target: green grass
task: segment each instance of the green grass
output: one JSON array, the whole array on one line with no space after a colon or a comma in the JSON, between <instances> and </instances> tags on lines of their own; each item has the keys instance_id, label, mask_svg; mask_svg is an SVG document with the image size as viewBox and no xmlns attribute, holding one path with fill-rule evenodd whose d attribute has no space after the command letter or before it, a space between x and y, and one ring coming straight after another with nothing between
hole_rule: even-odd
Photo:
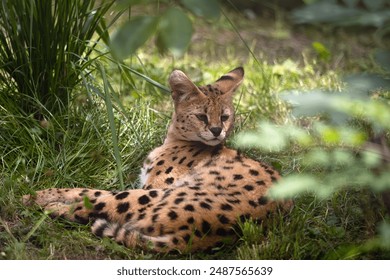
<instances>
[{"instance_id":1,"label":"green grass","mask_svg":"<svg viewBox=\"0 0 390 280\"><path fill-rule=\"evenodd\" d=\"M269 259L389 259L390 253L379 249L368 249L367 244L376 234L377 225L385 218L379 198L368 191L339 191L326 200L320 200L312 195L305 195L296 199L294 209L288 214L276 213L266 225L261 226L248 222L241 225L240 240L233 245L226 245L212 254L198 253L184 255L170 254L155 254L137 249L129 249L119 245L108 239L99 239L92 235L88 227L60 220L53 220L36 207L26 207L21 204L21 196L42 189L53 187L91 187L112 190L121 188L121 184L128 188L137 187L137 178L142 161L152 148L162 143L172 110L171 100L166 92L113 63L103 57L101 61L105 71L94 71L92 80L88 78L74 90L75 94L67 114L52 116L40 122L32 117L22 117L0 105L0 259ZM259 49L255 48L256 60L239 48L230 48L224 53L216 53L221 59L208 59L211 53L221 47L208 42L201 51L195 47L181 60L175 61L168 57L162 57L149 48L139 50L137 58L126 61L126 65L164 85L173 68L180 68L198 83L209 83L238 65L244 65L246 73L245 81L235 98L238 117L235 132L254 128L260 119L271 119L282 124L288 115L285 107L278 97L278 92L290 89L341 88L340 69L329 69L313 55L302 62L300 57L291 57L289 61L283 60L273 63L260 59ZM245 151L253 157L274 164L285 174L301 171L299 151L292 149L283 154L261 154L255 150ZM211 31L216 33L226 29L228 23L223 20ZM371 64L360 59L348 61L349 66L354 63ZM255 27L253 22L245 21L244 25Z\"/></svg>"},{"instance_id":2,"label":"green grass","mask_svg":"<svg viewBox=\"0 0 390 280\"><path fill-rule=\"evenodd\" d=\"M31 0L19 2L15 1L4 1L1 6L0 13L0 23L3 28L0 33L0 80L3 91L0 100L9 109L15 109L14 113L34 114L38 119L42 119L48 112L59 113L67 107L73 89L80 81L80 72L85 71L93 61L90 56L100 39L107 40L107 25L104 20L104 16L115 1L106 1L98 5L93 1L76 1L72 2L44 0L40 1ZM95 36L96 42L90 43Z\"/></svg>"}]
</instances>

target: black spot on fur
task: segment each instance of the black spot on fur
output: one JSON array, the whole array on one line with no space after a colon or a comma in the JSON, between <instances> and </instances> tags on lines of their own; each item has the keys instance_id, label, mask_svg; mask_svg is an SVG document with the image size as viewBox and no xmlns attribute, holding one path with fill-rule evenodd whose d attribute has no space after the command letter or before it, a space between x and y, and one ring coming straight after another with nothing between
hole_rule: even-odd
<instances>
[{"instance_id":1,"label":"black spot on fur","mask_svg":"<svg viewBox=\"0 0 390 280\"><path fill-rule=\"evenodd\" d=\"M118 214L121 214L127 212L129 208L130 204L127 202L123 203L120 203L118 204L116 209Z\"/></svg>"},{"instance_id":2,"label":"black spot on fur","mask_svg":"<svg viewBox=\"0 0 390 280\"><path fill-rule=\"evenodd\" d=\"M96 191L94 194L95 197L99 197L102 193L101 191Z\"/></svg>"},{"instance_id":3,"label":"black spot on fur","mask_svg":"<svg viewBox=\"0 0 390 280\"><path fill-rule=\"evenodd\" d=\"M107 213L103 212L98 212L100 213L94 213L94 218L99 219L99 218L102 219L108 220L109 218Z\"/></svg>"},{"instance_id":4,"label":"black spot on fur","mask_svg":"<svg viewBox=\"0 0 390 280\"><path fill-rule=\"evenodd\" d=\"M126 192L122 192L116 195L115 198L115 199L120 200L124 199L124 198L128 197L129 193L130 192L124 191Z\"/></svg>"},{"instance_id":5,"label":"black spot on fur","mask_svg":"<svg viewBox=\"0 0 390 280\"><path fill-rule=\"evenodd\" d=\"M231 205L229 204L222 204L221 206L221 210L226 211L232 211L233 209Z\"/></svg>"},{"instance_id":6,"label":"black spot on fur","mask_svg":"<svg viewBox=\"0 0 390 280\"><path fill-rule=\"evenodd\" d=\"M190 240L191 238L191 236L192 235L188 234L184 236L183 239L187 244Z\"/></svg>"},{"instance_id":7,"label":"black spot on fur","mask_svg":"<svg viewBox=\"0 0 390 280\"><path fill-rule=\"evenodd\" d=\"M238 204L242 202L238 199L227 199L227 202L234 204Z\"/></svg>"},{"instance_id":8,"label":"black spot on fur","mask_svg":"<svg viewBox=\"0 0 390 280\"><path fill-rule=\"evenodd\" d=\"M150 202L150 198L146 195L144 195L138 198L138 200L139 204L144 205L149 203Z\"/></svg>"},{"instance_id":9,"label":"black spot on fur","mask_svg":"<svg viewBox=\"0 0 390 280\"><path fill-rule=\"evenodd\" d=\"M174 189L164 189L165 192L162 198L163 199L165 199L170 196L173 190ZM166 205L167 202L163 202L166 203L163 205Z\"/></svg>"},{"instance_id":10,"label":"black spot on fur","mask_svg":"<svg viewBox=\"0 0 390 280\"><path fill-rule=\"evenodd\" d=\"M239 218L241 222L245 222L245 221L250 219L251 215L249 214L243 214L245 215L241 215Z\"/></svg>"},{"instance_id":11,"label":"black spot on fur","mask_svg":"<svg viewBox=\"0 0 390 280\"><path fill-rule=\"evenodd\" d=\"M76 214L74 215L75 221L76 219L79 223L83 224L87 224L89 221L89 219L82 217Z\"/></svg>"},{"instance_id":12,"label":"black spot on fur","mask_svg":"<svg viewBox=\"0 0 390 280\"><path fill-rule=\"evenodd\" d=\"M156 222L159 216L159 214L154 214L152 217L152 221L153 223Z\"/></svg>"},{"instance_id":13,"label":"black spot on fur","mask_svg":"<svg viewBox=\"0 0 390 280\"><path fill-rule=\"evenodd\" d=\"M193 219L195 218L191 217L187 219L187 223L192 224L196 221Z\"/></svg>"},{"instance_id":14,"label":"black spot on fur","mask_svg":"<svg viewBox=\"0 0 390 280\"><path fill-rule=\"evenodd\" d=\"M222 214L218 214L217 216L219 221L223 224L227 224L231 222L230 221L226 216Z\"/></svg>"},{"instance_id":15,"label":"black spot on fur","mask_svg":"<svg viewBox=\"0 0 390 280\"><path fill-rule=\"evenodd\" d=\"M184 198L176 198L174 202L176 204L181 204L179 203L183 202Z\"/></svg>"},{"instance_id":16,"label":"black spot on fur","mask_svg":"<svg viewBox=\"0 0 390 280\"><path fill-rule=\"evenodd\" d=\"M173 169L173 166L168 167L165 171L165 174L169 174Z\"/></svg>"},{"instance_id":17,"label":"black spot on fur","mask_svg":"<svg viewBox=\"0 0 390 280\"><path fill-rule=\"evenodd\" d=\"M234 180L239 180L243 179L243 176L240 174L234 174L233 177Z\"/></svg>"},{"instance_id":18,"label":"black spot on fur","mask_svg":"<svg viewBox=\"0 0 390 280\"><path fill-rule=\"evenodd\" d=\"M143 213L139 215L137 219L139 221L144 219L146 215L146 213Z\"/></svg>"},{"instance_id":19,"label":"black spot on fur","mask_svg":"<svg viewBox=\"0 0 390 280\"><path fill-rule=\"evenodd\" d=\"M194 195L197 196L207 196L207 193L205 192L195 192Z\"/></svg>"},{"instance_id":20,"label":"black spot on fur","mask_svg":"<svg viewBox=\"0 0 390 280\"><path fill-rule=\"evenodd\" d=\"M250 200L248 201L249 205L250 205L255 208L259 205L254 201Z\"/></svg>"},{"instance_id":21,"label":"black spot on fur","mask_svg":"<svg viewBox=\"0 0 390 280\"><path fill-rule=\"evenodd\" d=\"M211 229L211 225L206 221L203 221L201 226L202 228L203 235L204 233L205 235L209 233Z\"/></svg>"},{"instance_id":22,"label":"black spot on fur","mask_svg":"<svg viewBox=\"0 0 390 280\"><path fill-rule=\"evenodd\" d=\"M165 161L163 160L161 160L157 162L158 167L159 166L163 165Z\"/></svg>"},{"instance_id":23,"label":"black spot on fur","mask_svg":"<svg viewBox=\"0 0 390 280\"><path fill-rule=\"evenodd\" d=\"M195 236L199 237L200 238L203 236L201 232L199 230L195 230L194 232Z\"/></svg>"},{"instance_id":24,"label":"black spot on fur","mask_svg":"<svg viewBox=\"0 0 390 280\"><path fill-rule=\"evenodd\" d=\"M188 164L187 162L187 167L190 168L191 168L194 162L194 160L190 161Z\"/></svg>"},{"instance_id":25,"label":"black spot on fur","mask_svg":"<svg viewBox=\"0 0 390 280\"><path fill-rule=\"evenodd\" d=\"M211 210L212 207L210 206L211 205L205 202L200 202L200 207L204 208L205 209Z\"/></svg>"},{"instance_id":26,"label":"black spot on fur","mask_svg":"<svg viewBox=\"0 0 390 280\"><path fill-rule=\"evenodd\" d=\"M262 180L258 180L257 182L256 180L256 184L260 186L264 186L265 184L266 183Z\"/></svg>"},{"instance_id":27,"label":"black spot on fur","mask_svg":"<svg viewBox=\"0 0 390 280\"><path fill-rule=\"evenodd\" d=\"M149 226L147 229L148 234L149 233L153 233L155 229L154 228L153 226Z\"/></svg>"},{"instance_id":28,"label":"black spot on fur","mask_svg":"<svg viewBox=\"0 0 390 280\"><path fill-rule=\"evenodd\" d=\"M260 197L258 200L258 204L261 205L265 205L269 202L268 201L267 197L263 196L264 197Z\"/></svg>"},{"instance_id":29,"label":"black spot on fur","mask_svg":"<svg viewBox=\"0 0 390 280\"><path fill-rule=\"evenodd\" d=\"M201 149L197 151L193 154L193 157L195 157L204 151L205 150Z\"/></svg>"},{"instance_id":30,"label":"black spot on fur","mask_svg":"<svg viewBox=\"0 0 390 280\"><path fill-rule=\"evenodd\" d=\"M226 178L223 176L218 176L217 175L216 180L220 181L224 181Z\"/></svg>"},{"instance_id":31,"label":"black spot on fur","mask_svg":"<svg viewBox=\"0 0 390 280\"><path fill-rule=\"evenodd\" d=\"M172 220L176 220L178 216L176 212L172 210L168 213L169 218Z\"/></svg>"},{"instance_id":32,"label":"black spot on fur","mask_svg":"<svg viewBox=\"0 0 390 280\"><path fill-rule=\"evenodd\" d=\"M251 191L255 188L251 185L246 185L245 184L244 189L248 191Z\"/></svg>"},{"instance_id":33,"label":"black spot on fur","mask_svg":"<svg viewBox=\"0 0 390 280\"><path fill-rule=\"evenodd\" d=\"M265 171L270 175L272 175L276 172L274 170L270 169L265 169Z\"/></svg>"},{"instance_id":34,"label":"black spot on fur","mask_svg":"<svg viewBox=\"0 0 390 280\"><path fill-rule=\"evenodd\" d=\"M182 225L184 226L180 226L179 229L179 230L184 231L184 230L188 230L190 228L186 225Z\"/></svg>"},{"instance_id":35,"label":"black spot on fur","mask_svg":"<svg viewBox=\"0 0 390 280\"><path fill-rule=\"evenodd\" d=\"M95 205L94 204L94 209L95 211L99 211L103 209L106 205L106 203L102 202L99 203Z\"/></svg>"},{"instance_id":36,"label":"black spot on fur","mask_svg":"<svg viewBox=\"0 0 390 280\"><path fill-rule=\"evenodd\" d=\"M157 197L158 195L157 191L155 190L153 190L149 192L149 196L153 198Z\"/></svg>"},{"instance_id":37,"label":"black spot on fur","mask_svg":"<svg viewBox=\"0 0 390 280\"><path fill-rule=\"evenodd\" d=\"M195 210L193 206L189 204L185 206L184 209L185 210L190 212L194 212Z\"/></svg>"},{"instance_id":38,"label":"black spot on fur","mask_svg":"<svg viewBox=\"0 0 390 280\"><path fill-rule=\"evenodd\" d=\"M166 179L165 182L165 183L169 185L173 184L174 180L174 178L172 177L170 177Z\"/></svg>"},{"instance_id":39,"label":"black spot on fur","mask_svg":"<svg viewBox=\"0 0 390 280\"><path fill-rule=\"evenodd\" d=\"M259 172L257 170L251 169L250 168L249 173L254 176L258 176L259 174Z\"/></svg>"}]
</instances>

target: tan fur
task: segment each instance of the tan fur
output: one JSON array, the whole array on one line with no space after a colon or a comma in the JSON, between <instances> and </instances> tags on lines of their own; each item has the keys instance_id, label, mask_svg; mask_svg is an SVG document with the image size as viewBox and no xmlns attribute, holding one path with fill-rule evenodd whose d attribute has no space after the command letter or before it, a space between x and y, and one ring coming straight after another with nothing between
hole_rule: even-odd
<instances>
[{"instance_id":1,"label":"tan fur","mask_svg":"<svg viewBox=\"0 0 390 280\"><path fill-rule=\"evenodd\" d=\"M141 247L158 251L178 250L182 252L187 251L203 250L218 245L221 241L232 240L236 237L234 228L239 220L251 218L260 222L281 206L287 210L292 202L276 202L267 198L267 191L280 176L276 171L264 164L245 157L238 152L224 146L224 141L231 131L234 123L233 93L242 81L244 72L240 66L223 76L212 85L198 87L182 72L176 69L171 75L169 81L175 108L164 144L151 152L145 161L141 173L142 188L113 193L108 191L76 188L72 189L50 189L38 191L35 197L25 196L23 201L27 204L32 201L51 211L53 216L60 216L73 221L82 222L93 222L92 231L99 236L108 236L129 247Z\"/></svg>"}]
</instances>

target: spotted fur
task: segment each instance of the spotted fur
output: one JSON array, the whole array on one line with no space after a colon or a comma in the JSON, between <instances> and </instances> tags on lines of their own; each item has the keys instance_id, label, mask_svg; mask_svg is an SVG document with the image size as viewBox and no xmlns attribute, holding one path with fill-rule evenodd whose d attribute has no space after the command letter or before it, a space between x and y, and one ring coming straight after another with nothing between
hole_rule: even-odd
<instances>
[{"instance_id":1,"label":"spotted fur","mask_svg":"<svg viewBox=\"0 0 390 280\"><path fill-rule=\"evenodd\" d=\"M92 224L92 230L96 235L110 237L129 247L140 247L157 251L179 250L180 252L202 250L213 247L226 240L234 240L236 236L235 227L238 221L251 218L260 222L279 207L287 209L291 206L291 201L279 202L267 198L267 193L273 182L279 178L279 174L273 169L265 164L248 158L237 151L224 146L224 141L231 131L234 123L234 109L232 103L232 95L242 81L244 74L243 68L239 67L221 77L214 84L198 87L182 72L178 70L173 71L169 79L175 108L167 135L163 145L153 150L144 162L141 174L142 188L116 192L93 189L72 188L62 189L48 189L39 191L33 196L26 195L23 200L26 204L33 201L53 214L72 221Z\"/></svg>"}]
</instances>

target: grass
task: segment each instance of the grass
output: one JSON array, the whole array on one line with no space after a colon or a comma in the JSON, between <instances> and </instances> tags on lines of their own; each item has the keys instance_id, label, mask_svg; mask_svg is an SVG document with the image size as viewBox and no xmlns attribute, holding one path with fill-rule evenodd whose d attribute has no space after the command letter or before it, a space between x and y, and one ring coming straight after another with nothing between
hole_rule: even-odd
<instances>
[{"instance_id":1,"label":"grass","mask_svg":"<svg viewBox=\"0 0 390 280\"><path fill-rule=\"evenodd\" d=\"M129 188L136 187L139 170L143 159L152 148L162 143L172 109L170 98L164 90L158 89L145 80L129 75L125 66L118 69L118 65L102 58L103 69L92 73L94 80L86 80L74 90L75 96L69 105L69 114L56 115L39 122L32 117L22 117L0 106L0 259L245 259L389 259L390 253L379 249L365 250L368 241L375 236L377 226L385 217L378 197L367 191L340 191L327 200L321 200L309 194L296 199L294 209L286 215L277 212L264 228L249 221L241 225L240 239L236 244L223 247L211 254L201 253L182 255L162 254L156 255L142 250L125 248L107 239L99 239L91 234L88 227L50 218L36 207L26 207L21 204L21 195L51 187L92 187L110 190L119 189L121 185ZM182 69L198 83L209 83L238 65L244 65L246 72L245 81L235 98L238 117L235 132L255 127L259 119L270 119L283 123L286 119L286 108L279 99L277 93L287 89L341 88L340 69L327 68L325 63L317 60L314 54L303 61L298 57L273 62L253 58L238 48L230 48L223 53L216 54L224 60L207 59L211 52L221 47L207 42L200 51L197 44L180 62L161 56L146 48L138 52L138 59L134 58L126 62L126 66L146 75L164 85L173 68ZM301 171L299 151L291 150L284 154L261 154L253 150L247 150L249 155L278 166L284 174ZM228 24L222 20L213 32L225 31ZM369 66L370 62L361 59L348 61L348 65L359 63ZM245 26L255 28L257 22L243 21ZM255 47L255 54L259 54L259 49ZM285 30L289 34L295 30ZM228 144L235 145L231 139Z\"/></svg>"},{"instance_id":2,"label":"grass","mask_svg":"<svg viewBox=\"0 0 390 280\"><path fill-rule=\"evenodd\" d=\"M2 3L0 11L0 23L3 27L0 36L0 63L2 70L0 74L1 87L3 90L0 101L10 109L18 109L13 112L22 112L26 114L35 114L36 118L42 119L46 112L41 107L56 113L67 107L72 90L80 81L79 73L86 70L92 61L88 60L96 45L89 43L94 36L98 36L97 41L107 39L106 26L103 15L113 6L113 1L107 1L96 6L94 1L56 2L49 0L38 1L32 0L23 2L7 1Z\"/></svg>"}]
</instances>

